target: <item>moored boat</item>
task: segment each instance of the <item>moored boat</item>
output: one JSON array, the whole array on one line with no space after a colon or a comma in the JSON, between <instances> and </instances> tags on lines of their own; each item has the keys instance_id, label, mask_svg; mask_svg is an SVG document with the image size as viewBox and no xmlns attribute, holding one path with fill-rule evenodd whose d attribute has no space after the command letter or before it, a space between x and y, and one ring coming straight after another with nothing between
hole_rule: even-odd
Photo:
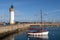
<instances>
[{"instance_id":1,"label":"moored boat","mask_svg":"<svg viewBox=\"0 0 60 40\"><path fill-rule=\"evenodd\" d=\"M48 33L50 33L46 30L39 29L41 30L37 29L31 29L31 30L27 32L29 33L27 33L29 37L41 37L48 38Z\"/></svg>"}]
</instances>

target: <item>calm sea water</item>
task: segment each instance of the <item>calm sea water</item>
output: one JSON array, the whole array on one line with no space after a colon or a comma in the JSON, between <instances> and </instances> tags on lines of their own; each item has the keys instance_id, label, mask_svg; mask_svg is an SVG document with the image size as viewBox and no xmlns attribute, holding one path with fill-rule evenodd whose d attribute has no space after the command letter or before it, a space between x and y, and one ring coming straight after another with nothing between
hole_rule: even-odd
<instances>
[{"instance_id":1,"label":"calm sea water","mask_svg":"<svg viewBox=\"0 0 60 40\"><path fill-rule=\"evenodd\" d=\"M28 37L27 35L27 31L25 31L22 33L18 33L10 35L2 39L0 39L1 40L60 40L60 27L44 27L41 29L46 30L48 30L49 31L48 38L42 38L44 37L40 38ZM36 26L30 28L41 28L39 27L37 26L35 27Z\"/></svg>"},{"instance_id":2,"label":"calm sea water","mask_svg":"<svg viewBox=\"0 0 60 40\"><path fill-rule=\"evenodd\" d=\"M26 32L21 33L23 34L18 35L13 39L16 40L60 40L60 27L45 27L42 29L47 30L49 31L48 38L33 38L35 37L32 38L31 36L29 39ZM41 27L37 27L35 28L39 28ZM34 28L36 27L31 27Z\"/></svg>"}]
</instances>

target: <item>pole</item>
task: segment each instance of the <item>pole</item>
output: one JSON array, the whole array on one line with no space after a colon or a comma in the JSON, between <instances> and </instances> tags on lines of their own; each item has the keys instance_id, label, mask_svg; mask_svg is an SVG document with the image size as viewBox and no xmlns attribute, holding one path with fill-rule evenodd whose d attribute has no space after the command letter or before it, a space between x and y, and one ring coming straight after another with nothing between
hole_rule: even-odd
<instances>
[{"instance_id":1,"label":"pole","mask_svg":"<svg viewBox=\"0 0 60 40\"><path fill-rule=\"evenodd\" d=\"M41 25L42 23L42 9L40 14L41 16Z\"/></svg>"}]
</instances>

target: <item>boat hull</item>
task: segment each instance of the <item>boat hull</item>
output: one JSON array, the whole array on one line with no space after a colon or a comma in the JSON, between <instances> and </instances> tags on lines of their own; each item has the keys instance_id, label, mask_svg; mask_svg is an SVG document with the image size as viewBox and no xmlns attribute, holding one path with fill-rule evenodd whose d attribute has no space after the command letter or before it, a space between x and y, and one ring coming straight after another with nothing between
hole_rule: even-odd
<instances>
[{"instance_id":1,"label":"boat hull","mask_svg":"<svg viewBox=\"0 0 60 40\"><path fill-rule=\"evenodd\" d=\"M46 32L36 33L28 33L28 37L32 37L43 38L48 38L48 34L49 32L47 30Z\"/></svg>"}]
</instances>

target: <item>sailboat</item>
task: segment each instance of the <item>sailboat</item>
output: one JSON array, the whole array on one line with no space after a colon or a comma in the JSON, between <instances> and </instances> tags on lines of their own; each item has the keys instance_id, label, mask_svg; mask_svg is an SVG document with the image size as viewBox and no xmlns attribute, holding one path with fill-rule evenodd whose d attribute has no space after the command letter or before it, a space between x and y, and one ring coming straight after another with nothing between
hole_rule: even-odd
<instances>
[{"instance_id":1,"label":"sailboat","mask_svg":"<svg viewBox=\"0 0 60 40\"><path fill-rule=\"evenodd\" d=\"M47 30L37 29L34 28L34 29L29 30L27 34L28 34L29 37L41 37L48 38L48 34L49 32Z\"/></svg>"},{"instance_id":2,"label":"sailboat","mask_svg":"<svg viewBox=\"0 0 60 40\"><path fill-rule=\"evenodd\" d=\"M29 28L30 32L29 30L28 33L27 33L29 37L38 37L42 38L40 37L47 38L48 38L48 33L50 33L46 30L41 29L43 28L38 29L40 28L36 29L38 28ZM41 12L41 24L42 24L42 10ZM42 25L41 25L41 26L42 26Z\"/></svg>"}]
</instances>

